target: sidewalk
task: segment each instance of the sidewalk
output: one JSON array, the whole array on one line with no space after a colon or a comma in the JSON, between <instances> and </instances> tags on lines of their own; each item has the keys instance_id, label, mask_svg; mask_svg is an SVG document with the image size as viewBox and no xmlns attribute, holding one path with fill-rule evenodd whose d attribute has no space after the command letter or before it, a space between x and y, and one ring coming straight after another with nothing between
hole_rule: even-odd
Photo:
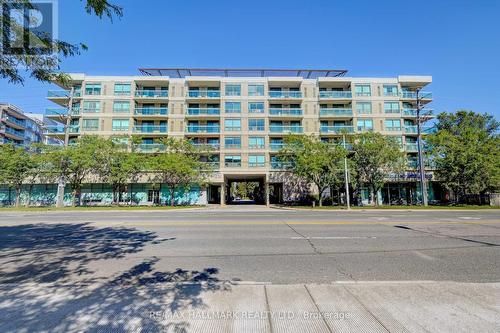
<instances>
[{"instance_id":1,"label":"sidewalk","mask_svg":"<svg viewBox=\"0 0 500 333\"><path fill-rule=\"evenodd\" d=\"M105 331L124 332L296 332L493 332L498 332L500 327L500 283L490 284L474 284L447 282L350 282L323 285L278 285L247 283L230 283L205 281L199 284L187 283L129 283L125 284L78 286L16 285L9 289L4 284L0 301L0 331L6 333L26 330L32 332L48 331L53 332Z\"/></svg>"}]
</instances>

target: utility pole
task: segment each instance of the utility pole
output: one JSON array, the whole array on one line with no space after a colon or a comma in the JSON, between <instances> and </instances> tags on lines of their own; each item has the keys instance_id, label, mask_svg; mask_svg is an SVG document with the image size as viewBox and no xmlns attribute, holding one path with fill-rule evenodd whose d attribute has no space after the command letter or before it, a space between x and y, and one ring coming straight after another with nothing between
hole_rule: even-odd
<instances>
[{"instance_id":1,"label":"utility pole","mask_svg":"<svg viewBox=\"0 0 500 333\"><path fill-rule=\"evenodd\" d=\"M74 91L74 87L71 87L69 98L66 118L66 122L64 128L64 147L67 147L69 144L69 132L71 124L72 119L71 114L73 102ZM60 208L64 207L64 200L65 180L62 174L59 178L57 190L57 198L56 207Z\"/></svg>"},{"instance_id":2,"label":"utility pole","mask_svg":"<svg viewBox=\"0 0 500 333\"><path fill-rule=\"evenodd\" d=\"M349 180L348 174L348 170L347 155L344 159L344 168L345 184L346 198L347 210L350 210L350 200L349 183L348 178ZM343 143L344 149L348 150L347 149L346 144L346 138L344 133L343 135Z\"/></svg>"},{"instance_id":3,"label":"utility pole","mask_svg":"<svg viewBox=\"0 0 500 333\"><path fill-rule=\"evenodd\" d=\"M417 133L418 159L419 169L419 175L421 186L422 198L422 202L424 206L428 206L427 189L425 175L425 167L423 155L422 140L422 136L421 121L422 123L421 113L422 107L420 97L420 88L416 90L416 99Z\"/></svg>"}]
</instances>

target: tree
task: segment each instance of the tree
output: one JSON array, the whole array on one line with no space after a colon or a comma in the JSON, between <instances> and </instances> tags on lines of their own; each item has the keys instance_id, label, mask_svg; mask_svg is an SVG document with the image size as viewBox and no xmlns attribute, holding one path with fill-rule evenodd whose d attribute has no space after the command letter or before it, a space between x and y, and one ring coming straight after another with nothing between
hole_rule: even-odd
<instances>
[{"instance_id":1,"label":"tree","mask_svg":"<svg viewBox=\"0 0 500 333\"><path fill-rule=\"evenodd\" d=\"M353 144L353 154L352 158L356 172L359 186L366 184L370 190L370 200L378 206L378 200L375 199L375 195L383 186L388 176L392 173L400 173L404 168L404 160L405 154L401 150L400 146L394 138L384 136L379 133L368 132L356 134Z\"/></svg>"},{"instance_id":2,"label":"tree","mask_svg":"<svg viewBox=\"0 0 500 333\"><path fill-rule=\"evenodd\" d=\"M436 175L445 188L454 192L457 203L464 201L468 194L479 194L500 188L500 139L498 132L500 124L493 116L486 114L479 114L472 111L461 110L455 113L442 113L437 116L437 132L428 136L427 141L436 165Z\"/></svg>"},{"instance_id":3,"label":"tree","mask_svg":"<svg viewBox=\"0 0 500 333\"><path fill-rule=\"evenodd\" d=\"M50 162L47 155L40 152L44 145L35 145L30 152L29 157L29 161L30 167L27 173L25 181L28 189L26 205L27 207L31 206L31 197L33 190L35 184L40 183L51 178L49 173L50 169Z\"/></svg>"},{"instance_id":4,"label":"tree","mask_svg":"<svg viewBox=\"0 0 500 333\"><path fill-rule=\"evenodd\" d=\"M151 169L156 175L155 180L160 183L167 185L170 193L170 205L175 206L175 192L179 189L188 189L194 183L202 183L203 179L202 167L202 163L198 161L195 148L189 142L172 138L162 140L167 150L163 153L157 154L151 158Z\"/></svg>"},{"instance_id":5,"label":"tree","mask_svg":"<svg viewBox=\"0 0 500 333\"><path fill-rule=\"evenodd\" d=\"M60 69L60 59L78 55L88 47L83 43L73 44L63 41L54 39L46 33L39 30L31 24L25 29L22 23L8 17L5 10L0 17L0 28L1 40L16 40L24 42L16 44L16 52L5 51L0 43L0 77L5 79L14 84L23 84L25 79L22 75L25 71L29 76L39 81L48 82L58 81L64 83L69 81L69 77L63 73L57 73ZM111 19L115 16L121 17L123 13L122 8L105 0L85 0L85 11L89 14L93 14L100 18L105 16ZM31 12L37 9L37 4L29 0L8 1L8 6L17 12L27 22L34 22L37 18ZM23 43L28 39L29 43Z\"/></svg>"},{"instance_id":6,"label":"tree","mask_svg":"<svg viewBox=\"0 0 500 333\"><path fill-rule=\"evenodd\" d=\"M58 177L62 177L69 186L72 192L72 202L73 206L79 205L82 185L85 179L89 180L93 176L101 174L101 169L106 168L105 164L107 160L107 150L108 142L101 137L95 136L82 136L76 143L66 147L49 147L47 153L51 162L51 175Z\"/></svg>"},{"instance_id":7,"label":"tree","mask_svg":"<svg viewBox=\"0 0 500 333\"><path fill-rule=\"evenodd\" d=\"M323 201L322 196L323 192L328 188L342 181L343 173L343 161L347 153L345 149L339 145L321 142L317 137L311 136L292 136L285 137L285 144L279 155L280 160L289 163L291 171L296 175L303 178L316 186L319 192L319 206L322 206Z\"/></svg>"},{"instance_id":8,"label":"tree","mask_svg":"<svg viewBox=\"0 0 500 333\"><path fill-rule=\"evenodd\" d=\"M99 169L100 175L103 181L111 185L113 190L113 203L120 203L122 200L122 188L136 178L139 173L145 170L145 166L147 165L146 156L142 156L134 152L127 152L125 147L122 144L116 143L110 140L105 158L106 160L102 168Z\"/></svg>"},{"instance_id":9,"label":"tree","mask_svg":"<svg viewBox=\"0 0 500 333\"><path fill-rule=\"evenodd\" d=\"M5 144L0 146L0 184L6 184L11 188L15 189L15 206L20 207L20 199L22 186L33 167L31 156L24 148L17 148L11 144Z\"/></svg>"}]
</instances>

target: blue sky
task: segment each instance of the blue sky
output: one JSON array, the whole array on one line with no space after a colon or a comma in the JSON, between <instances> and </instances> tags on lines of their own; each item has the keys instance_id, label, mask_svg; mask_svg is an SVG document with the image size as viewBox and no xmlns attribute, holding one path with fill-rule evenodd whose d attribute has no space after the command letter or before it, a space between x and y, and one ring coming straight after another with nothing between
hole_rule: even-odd
<instances>
[{"instance_id":1,"label":"blue sky","mask_svg":"<svg viewBox=\"0 0 500 333\"><path fill-rule=\"evenodd\" d=\"M96 75L137 75L137 67L251 67L290 68L337 68L349 70L348 76L378 76L387 77L405 74L432 75L434 81L429 88L434 94L435 100L432 105L436 112L451 111L463 108L500 115L498 104L500 71L500 1L494 0L375 1L301 0L204 1L200 0L167 1L161 0L111 0L124 8L124 17L111 23L108 19L99 19L84 12L82 2L73 0L59 0L59 38L73 43L84 42L90 48L80 56L63 60L62 69L68 72L83 72ZM44 98L51 85L27 80L24 87L11 85L0 79L0 100L16 104L30 112L40 113L52 104Z\"/></svg>"}]
</instances>

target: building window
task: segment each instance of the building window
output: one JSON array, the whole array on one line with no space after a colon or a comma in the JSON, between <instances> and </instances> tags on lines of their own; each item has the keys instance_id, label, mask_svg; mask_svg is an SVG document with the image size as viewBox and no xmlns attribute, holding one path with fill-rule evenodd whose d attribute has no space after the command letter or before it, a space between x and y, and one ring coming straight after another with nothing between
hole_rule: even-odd
<instances>
[{"instance_id":1,"label":"building window","mask_svg":"<svg viewBox=\"0 0 500 333\"><path fill-rule=\"evenodd\" d=\"M384 112L387 113L400 113L400 111L399 102L385 102L384 105Z\"/></svg>"},{"instance_id":2,"label":"building window","mask_svg":"<svg viewBox=\"0 0 500 333\"><path fill-rule=\"evenodd\" d=\"M113 105L113 111L119 113L129 113L130 111L130 102L128 101L115 101Z\"/></svg>"},{"instance_id":3,"label":"building window","mask_svg":"<svg viewBox=\"0 0 500 333\"><path fill-rule=\"evenodd\" d=\"M241 96L241 85L239 84L226 84L225 89L225 95L228 96Z\"/></svg>"},{"instance_id":4,"label":"building window","mask_svg":"<svg viewBox=\"0 0 500 333\"><path fill-rule=\"evenodd\" d=\"M401 131L401 123L399 119L386 119L385 122L385 126L387 131Z\"/></svg>"},{"instance_id":5,"label":"building window","mask_svg":"<svg viewBox=\"0 0 500 333\"><path fill-rule=\"evenodd\" d=\"M264 103L262 102L249 102L248 105L248 112L251 113L264 113L264 108L265 110Z\"/></svg>"},{"instance_id":6,"label":"building window","mask_svg":"<svg viewBox=\"0 0 500 333\"><path fill-rule=\"evenodd\" d=\"M357 114L371 114L372 112L372 106L371 102L356 102L356 108Z\"/></svg>"},{"instance_id":7,"label":"building window","mask_svg":"<svg viewBox=\"0 0 500 333\"><path fill-rule=\"evenodd\" d=\"M101 84L99 83L87 83L85 86L85 94L88 95L100 95L101 93Z\"/></svg>"},{"instance_id":8,"label":"building window","mask_svg":"<svg viewBox=\"0 0 500 333\"><path fill-rule=\"evenodd\" d=\"M355 85L355 92L356 96L371 96L371 89L370 85Z\"/></svg>"},{"instance_id":9,"label":"building window","mask_svg":"<svg viewBox=\"0 0 500 333\"><path fill-rule=\"evenodd\" d=\"M114 94L118 96L129 96L131 93L131 84L129 83L115 83L114 90Z\"/></svg>"},{"instance_id":10,"label":"building window","mask_svg":"<svg viewBox=\"0 0 500 333\"><path fill-rule=\"evenodd\" d=\"M265 129L265 120L263 119L248 119L248 123L249 131L264 131Z\"/></svg>"},{"instance_id":11,"label":"building window","mask_svg":"<svg viewBox=\"0 0 500 333\"><path fill-rule=\"evenodd\" d=\"M398 96L398 86L396 85L383 85L383 88L384 96Z\"/></svg>"},{"instance_id":12,"label":"building window","mask_svg":"<svg viewBox=\"0 0 500 333\"><path fill-rule=\"evenodd\" d=\"M129 120L127 119L113 119L112 122L112 131L128 131L129 129Z\"/></svg>"},{"instance_id":13,"label":"building window","mask_svg":"<svg viewBox=\"0 0 500 333\"><path fill-rule=\"evenodd\" d=\"M224 123L225 129L225 131L241 131L241 119L225 119Z\"/></svg>"},{"instance_id":14,"label":"building window","mask_svg":"<svg viewBox=\"0 0 500 333\"><path fill-rule=\"evenodd\" d=\"M248 88L248 95L251 96L264 96L264 85L260 84L256 85L249 85Z\"/></svg>"},{"instance_id":15,"label":"building window","mask_svg":"<svg viewBox=\"0 0 500 333\"><path fill-rule=\"evenodd\" d=\"M249 155L249 159L248 161L249 167L264 167L265 165L265 156L263 155Z\"/></svg>"},{"instance_id":16,"label":"building window","mask_svg":"<svg viewBox=\"0 0 500 333\"><path fill-rule=\"evenodd\" d=\"M265 141L264 137L249 137L249 148L252 149L261 149L265 148Z\"/></svg>"},{"instance_id":17,"label":"building window","mask_svg":"<svg viewBox=\"0 0 500 333\"><path fill-rule=\"evenodd\" d=\"M241 137L237 136L238 137L225 137L224 142L224 147L227 148L235 149L236 148L241 148Z\"/></svg>"},{"instance_id":18,"label":"building window","mask_svg":"<svg viewBox=\"0 0 500 333\"><path fill-rule=\"evenodd\" d=\"M369 131L373 130L373 120L371 119L358 119L357 122L357 130L360 131Z\"/></svg>"},{"instance_id":19,"label":"building window","mask_svg":"<svg viewBox=\"0 0 500 333\"><path fill-rule=\"evenodd\" d=\"M241 167L241 155L226 155L225 158L225 166L228 167Z\"/></svg>"},{"instance_id":20,"label":"building window","mask_svg":"<svg viewBox=\"0 0 500 333\"><path fill-rule=\"evenodd\" d=\"M83 130L88 131L95 131L99 130L99 120L97 119L83 119Z\"/></svg>"},{"instance_id":21,"label":"building window","mask_svg":"<svg viewBox=\"0 0 500 333\"><path fill-rule=\"evenodd\" d=\"M241 103L239 102L225 102L225 113L241 113Z\"/></svg>"},{"instance_id":22,"label":"building window","mask_svg":"<svg viewBox=\"0 0 500 333\"><path fill-rule=\"evenodd\" d=\"M84 101L83 106L83 112L94 113L100 112L100 101Z\"/></svg>"}]
</instances>

